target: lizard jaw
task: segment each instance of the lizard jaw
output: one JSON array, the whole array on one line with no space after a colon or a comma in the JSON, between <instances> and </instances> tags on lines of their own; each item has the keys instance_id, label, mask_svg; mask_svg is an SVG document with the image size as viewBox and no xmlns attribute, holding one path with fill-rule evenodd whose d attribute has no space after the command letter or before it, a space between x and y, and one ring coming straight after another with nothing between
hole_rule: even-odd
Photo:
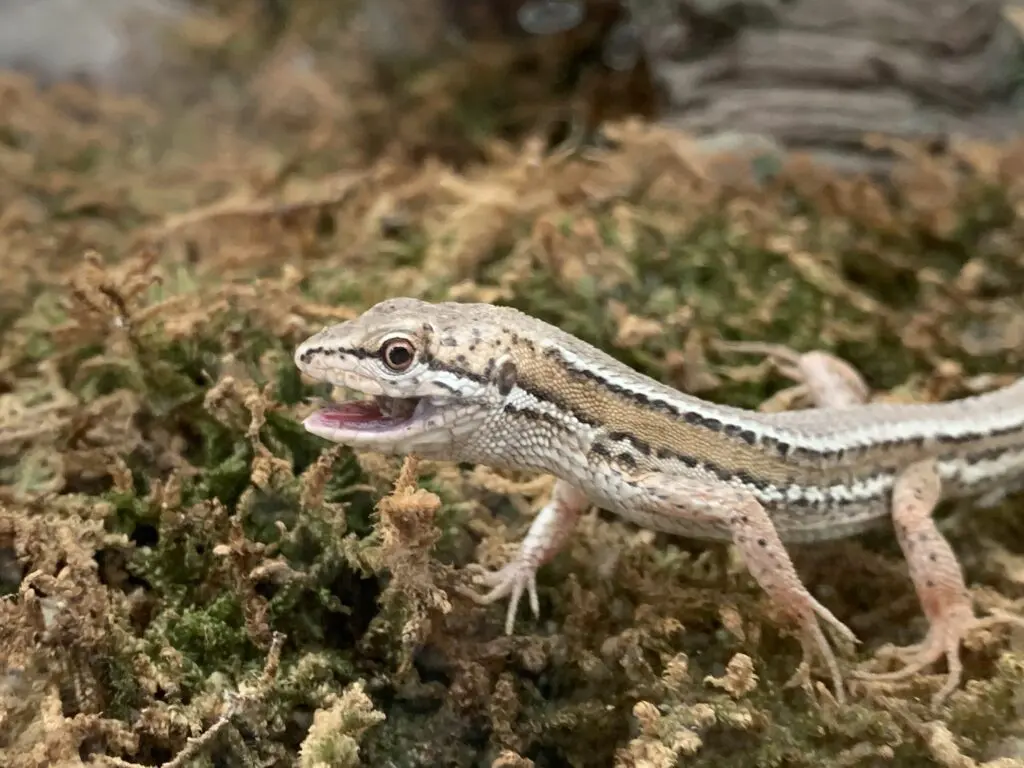
<instances>
[{"instance_id":1,"label":"lizard jaw","mask_svg":"<svg viewBox=\"0 0 1024 768\"><path fill-rule=\"evenodd\" d=\"M331 403L309 415L302 424L311 431L329 429L333 431L382 432L408 425L417 415L417 410L422 402L422 398L398 398L378 395L369 399L345 401L340 403Z\"/></svg>"},{"instance_id":2,"label":"lizard jaw","mask_svg":"<svg viewBox=\"0 0 1024 768\"><path fill-rule=\"evenodd\" d=\"M313 412L303 422L303 427L310 433L327 440L354 448L389 453L404 453L417 448L424 449L441 445L451 440L442 415L443 403L436 402L431 397L397 398L379 395L369 399L331 403Z\"/></svg>"}]
</instances>

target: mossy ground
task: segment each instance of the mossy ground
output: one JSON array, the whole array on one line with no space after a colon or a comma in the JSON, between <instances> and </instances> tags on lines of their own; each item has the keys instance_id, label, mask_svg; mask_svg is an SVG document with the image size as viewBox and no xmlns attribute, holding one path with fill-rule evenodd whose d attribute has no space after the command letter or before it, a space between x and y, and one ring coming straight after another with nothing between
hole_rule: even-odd
<instances>
[{"instance_id":1,"label":"mossy ground","mask_svg":"<svg viewBox=\"0 0 1024 768\"><path fill-rule=\"evenodd\" d=\"M582 520L573 544L540 574L541 620L521 611L513 637L503 636L504 606L478 607L455 592L470 561L493 563L520 538L551 480L353 454L305 434L298 422L325 389L299 379L291 350L310 333L394 294L510 303L596 343L646 373L709 399L756 407L786 384L759 361L716 352L717 339L759 340L834 351L857 365L881 397L939 400L1011 380L1024 369L1024 147L965 146L942 158L910 157L887 187L833 176L794 161L755 181L748 160L711 162L683 137L632 122L609 127L612 148L552 157L528 134L508 143L479 128L464 97L472 80L414 79L398 109L365 86L335 41L312 68L291 66L287 38L263 57L243 14L225 19L224 36L183 41L191 65L209 74L189 100L114 96L64 84L44 91L13 74L0 79L0 211L2 351L0 355L0 763L18 768L79 765L665 766L966 765L1021 753L1024 656L1011 631L982 633L965 653L968 682L938 714L926 705L944 670L890 690L856 689L848 706L837 708L826 691L783 688L799 661L799 644L780 630L754 581L719 549L638 531L602 514ZM865 642L850 662L866 660L880 644L918 641L924 623L897 545L886 533L794 553L802 576ZM945 525L983 607L1009 607L1024 596L1024 506L1013 497L996 510L955 509ZM441 160L430 156L430 140L442 138Z\"/></svg>"}]
</instances>

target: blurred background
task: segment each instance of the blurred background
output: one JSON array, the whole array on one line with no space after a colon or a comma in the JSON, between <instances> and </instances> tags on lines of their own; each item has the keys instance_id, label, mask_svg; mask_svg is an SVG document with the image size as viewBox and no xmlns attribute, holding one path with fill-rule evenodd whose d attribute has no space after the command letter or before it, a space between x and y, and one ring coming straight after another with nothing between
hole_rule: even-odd
<instances>
[{"instance_id":1,"label":"blurred background","mask_svg":"<svg viewBox=\"0 0 1024 768\"><path fill-rule=\"evenodd\" d=\"M862 136L871 134L940 145L954 135L1003 140L1024 124L1024 2L991 0L814 0L336 0L243 0L231 3L214 0L0 0L0 65L32 74L44 83L66 80L92 82L187 104L232 82L251 86L258 81L278 83L276 97L262 93L263 107L297 116L314 102L344 101L370 153L382 152L387 142L427 146L457 159L471 153L474 136L516 137L530 130L547 130L553 143L592 141L601 122L629 115L647 116L705 139L709 148L798 149L839 167L869 171L886 168L884 150L863 147Z\"/></svg>"}]
</instances>

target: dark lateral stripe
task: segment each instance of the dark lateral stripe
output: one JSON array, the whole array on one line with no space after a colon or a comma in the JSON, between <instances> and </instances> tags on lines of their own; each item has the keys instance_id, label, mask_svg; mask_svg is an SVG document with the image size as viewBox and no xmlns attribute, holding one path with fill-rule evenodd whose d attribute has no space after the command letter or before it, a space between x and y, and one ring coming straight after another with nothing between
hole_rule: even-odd
<instances>
[{"instance_id":1,"label":"dark lateral stripe","mask_svg":"<svg viewBox=\"0 0 1024 768\"><path fill-rule=\"evenodd\" d=\"M608 438L629 443L641 457L653 455L660 459L677 461L690 468L708 472L720 481L741 483L755 493L766 494L770 491L783 494L790 485L786 483L773 483L757 477L744 470L732 471L723 468L709 461L703 461L691 456L684 455L662 448L652 452L649 445L624 433L609 433ZM770 505L779 505L793 509L806 509L823 506L832 508L849 504L861 504L886 495L890 491L886 487L873 496L862 496L848 500L833 495L833 488L849 487L842 483L831 483L823 486L807 486L804 494L794 497L788 497L783 501L771 500ZM638 462L627 452L616 452L613 447L598 441L590 448L589 456L636 466ZM899 468L884 467L869 476L859 479L867 484L880 477L894 477ZM817 490L828 500L823 504L809 497L808 493ZM988 451L995 454L999 451Z\"/></svg>"},{"instance_id":2,"label":"dark lateral stripe","mask_svg":"<svg viewBox=\"0 0 1024 768\"><path fill-rule=\"evenodd\" d=\"M701 460L693 456L678 453L669 449L662 447L655 449L649 444L637 437L625 432L612 432L607 435L607 440L627 443L640 455L646 457L654 456L659 459L677 461L689 468L702 470L711 473L722 482L738 481L755 489L764 491L776 486L771 482L755 476L744 470L729 470L708 460ZM606 453L611 454L610 450L605 448Z\"/></svg>"},{"instance_id":3,"label":"dark lateral stripe","mask_svg":"<svg viewBox=\"0 0 1024 768\"><path fill-rule=\"evenodd\" d=\"M572 376L596 385L628 402L644 408L677 417L691 425L737 437L750 445L757 444L758 434L740 424L730 423L690 410L684 410L670 402L643 394L611 381L593 371L579 368L569 363L554 349L547 349L544 354L557 362ZM840 461L848 456L911 445L922 447L928 438L921 436L905 440L892 440L856 448L817 450L801 446L797 446L765 436L761 438L762 445L774 448L782 457L791 456L823 461ZM955 435L937 435L935 439L940 444L953 447L981 440L999 439L1024 431L1024 419L990 432L979 431Z\"/></svg>"},{"instance_id":4,"label":"dark lateral stripe","mask_svg":"<svg viewBox=\"0 0 1024 768\"><path fill-rule=\"evenodd\" d=\"M780 506L792 509L809 509L822 506L832 508L849 504L862 504L885 495L889 490L884 490L872 497L863 496L848 500L833 495L832 488L846 487L841 484L832 484L825 486L806 487L807 493L794 497L788 497L783 501L773 499L763 502L772 506ZM670 456L659 451L661 458L672 458L686 464L687 466L709 472L721 481L742 483L755 494L784 493L789 487L785 484L775 484L761 480L745 471L730 472L709 462L700 462L692 457L682 456ZM600 458L610 461L616 461L636 467L639 463L625 451L616 453L606 445L598 443L591 447L589 455L594 458ZM864 482L870 482L880 476L893 476L893 471L883 470L863 479ZM826 499L825 503L810 498L809 493L815 490L819 491Z\"/></svg>"},{"instance_id":5,"label":"dark lateral stripe","mask_svg":"<svg viewBox=\"0 0 1024 768\"><path fill-rule=\"evenodd\" d=\"M317 355L324 355L329 357L336 356L347 356L354 357L358 359L365 359L371 357L375 357L377 353L360 348L353 348L331 347L318 346L312 347L304 351L300 358L301 362L308 363Z\"/></svg>"},{"instance_id":6,"label":"dark lateral stripe","mask_svg":"<svg viewBox=\"0 0 1024 768\"><path fill-rule=\"evenodd\" d=\"M530 396L541 402L548 403L560 411L567 413L580 424L591 427L601 426L601 422L572 406L563 398L549 391L538 388L520 381L516 385Z\"/></svg>"},{"instance_id":7,"label":"dark lateral stripe","mask_svg":"<svg viewBox=\"0 0 1024 768\"><path fill-rule=\"evenodd\" d=\"M940 435L936 438L938 442L945 445L957 445L980 439L990 439L1010 436L1019 431L1024 430L1024 419L1020 422L1011 424L990 432L980 433L970 433L956 436Z\"/></svg>"},{"instance_id":8,"label":"dark lateral stripe","mask_svg":"<svg viewBox=\"0 0 1024 768\"><path fill-rule=\"evenodd\" d=\"M560 427L564 426L558 419L551 415L538 410L526 407L518 407L510 404L506 404L503 409L505 413L512 416L520 417L533 421L546 423L555 426Z\"/></svg>"},{"instance_id":9,"label":"dark lateral stripe","mask_svg":"<svg viewBox=\"0 0 1024 768\"><path fill-rule=\"evenodd\" d=\"M452 366L435 357L429 360L427 365L430 370L444 372L472 381L479 384L483 385L488 383L488 378L469 370Z\"/></svg>"},{"instance_id":10,"label":"dark lateral stripe","mask_svg":"<svg viewBox=\"0 0 1024 768\"><path fill-rule=\"evenodd\" d=\"M690 411L682 411L672 403L637 392L610 381L596 372L575 367L569 363L560 355L556 349L549 349L544 353L564 368L570 375L597 385L601 388L633 403L652 410L683 418L688 423L700 426L704 426L715 431L719 431L724 427L718 419L704 417L702 414Z\"/></svg>"},{"instance_id":11,"label":"dark lateral stripe","mask_svg":"<svg viewBox=\"0 0 1024 768\"><path fill-rule=\"evenodd\" d=\"M969 466L984 462L997 460L1007 453L1014 453L1015 451L1000 447L1001 448L992 448L970 453L960 458ZM939 459L944 461L955 460L956 456L948 459Z\"/></svg>"},{"instance_id":12,"label":"dark lateral stripe","mask_svg":"<svg viewBox=\"0 0 1024 768\"><path fill-rule=\"evenodd\" d=\"M554 349L547 349L545 355L560 365L571 376L597 386L634 405L682 419L687 424L739 439L751 446L758 445L759 435L744 425L724 422L718 418L705 416L693 410L683 410L672 403L637 392L607 379L595 372L579 368L569 363ZM762 445L774 449L779 456L785 457L797 452L815 458L827 460L835 453L838 457L842 452L818 452L800 448L795 448L789 443L768 437L761 437ZM683 462L697 461L689 457L675 456ZM734 476L720 468L716 474Z\"/></svg>"},{"instance_id":13,"label":"dark lateral stripe","mask_svg":"<svg viewBox=\"0 0 1024 768\"><path fill-rule=\"evenodd\" d=\"M1024 430L1024 419L990 432L973 432L956 435L919 436L904 440L890 440L857 447L820 450L799 446L768 436L760 437L761 446L772 449L780 457L789 457L824 463L837 462L875 452L884 452L910 446L922 448L930 438L946 448L954 448L976 441L1006 438ZM690 410L683 410L670 402L642 394L608 380L597 373L570 365L555 349L547 349L544 355L560 364L569 375L594 385L637 406L680 418L688 424L737 438L752 446L757 444L758 436L753 430ZM519 382L518 386L532 396L570 414L582 424L594 427L601 425L598 421L572 406L560 396L546 390ZM445 363L435 357L427 357L425 361L429 369L447 372L483 385L491 382L494 372L494 360L490 360L483 374ZM317 346L307 349L300 358L307 363L316 355L349 356L359 359L374 358L378 352L365 349ZM714 473L720 477L737 477L720 468ZM673 456L686 463L691 457ZM998 453L1007 450L1005 446L994 450ZM942 455L940 461L952 458ZM716 471L708 465L708 471Z\"/></svg>"},{"instance_id":14,"label":"dark lateral stripe","mask_svg":"<svg viewBox=\"0 0 1024 768\"><path fill-rule=\"evenodd\" d=\"M538 401L546 403L551 405L560 411L567 413L580 423L589 426L599 426L599 422L586 414L571 406L567 401L555 394L530 385L522 381L517 381L516 386ZM491 360L484 372L492 375L482 375L473 371L453 366L435 358L428 363L428 367L432 370L445 372L484 385L490 383L495 372L494 360Z\"/></svg>"}]
</instances>

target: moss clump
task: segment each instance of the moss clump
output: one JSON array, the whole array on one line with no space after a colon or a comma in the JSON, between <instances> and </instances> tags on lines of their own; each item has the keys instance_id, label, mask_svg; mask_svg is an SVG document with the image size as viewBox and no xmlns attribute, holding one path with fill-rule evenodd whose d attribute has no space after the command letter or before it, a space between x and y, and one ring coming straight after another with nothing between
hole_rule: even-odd
<instances>
[{"instance_id":1,"label":"moss clump","mask_svg":"<svg viewBox=\"0 0 1024 768\"><path fill-rule=\"evenodd\" d=\"M392 295L509 303L556 323L657 378L709 399L756 407L784 385L768 365L721 351L719 340L746 339L833 350L857 365L883 398L947 398L1013 379L1024 363L1024 232L1013 214L1024 206L1024 147L968 147L941 158L909 158L888 187L826 174L794 158L755 179L747 162L708 157L673 132L631 123L609 126L612 149L551 156L541 142L454 137L473 147L456 165L397 148L368 155L347 131L367 95L338 74L343 52L332 47L298 70L269 55L256 77L230 72L227 102L199 94L186 110L157 91L145 100L62 87L42 91L16 76L0 81L1 246L5 254L0 359L0 762L20 768L75 764L447 765L669 765L959 764L990 759L1012 748L1020 726L1005 716L1024 680L1024 662L1002 630L982 634L965 654L968 682L939 714L926 709L932 678L923 675L898 688L854 690L849 706L836 708L826 689L786 688L800 652L769 615L759 589L719 548L638 533L605 515L585 519L569 548L540 572L541 620L521 611L511 638L501 633L504 606L480 607L458 595L469 562L498 562L550 488L550 479L363 455L311 438L299 425L312 400L332 394L299 378L290 355L302 338ZM881 643L919 640L921 614L891 535L794 552L803 578L867 641L861 659ZM1013 608L1024 541L1018 498L1000 507L951 518L949 533L985 608Z\"/></svg>"}]
</instances>

